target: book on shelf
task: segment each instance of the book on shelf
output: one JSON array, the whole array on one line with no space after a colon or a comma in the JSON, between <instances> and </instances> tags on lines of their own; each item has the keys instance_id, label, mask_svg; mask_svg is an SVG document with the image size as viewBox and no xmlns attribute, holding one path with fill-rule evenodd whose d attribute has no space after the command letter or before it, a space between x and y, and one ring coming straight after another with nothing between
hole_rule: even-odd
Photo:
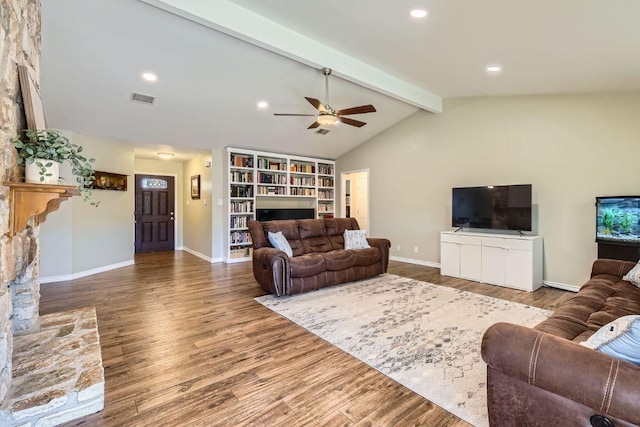
<instances>
[{"instance_id":1,"label":"book on shelf","mask_svg":"<svg viewBox=\"0 0 640 427\"><path fill-rule=\"evenodd\" d=\"M315 189L313 188L307 188L291 187L290 190L290 195L299 196L315 196Z\"/></svg>"},{"instance_id":2,"label":"book on shelf","mask_svg":"<svg viewBox=\"0 0 640 427\"><path fill-rule=\"evenodd\" d=\"M282 171L286 172L287 169L286 164L286 160L282 159L258 158L258 168L276 171Z\"/></svg>"},{"instance_id":3,"label":"book on shelf","mask_svg":"<svg viewBox=\"0 0 640 427\"><path fill-rule=\"evenodd\" d=\"M230 189L230 197L246 197L248 198L253 197L253 186L251 185L241 185L231 184Z\"/></svg>"},{"instance_id":4,"label":"book on shelf","mask_svg":"<svg viewBox=\"0 0 640 427\"><path fill-rule=\"evenodd\" d=\"M318 173L322 175L333 175L333 166L324 164L319 164L318 167Z\"/></svg>"},{"instance_id":5,"label":"book on shelf","mask_svg":"<svg viewBox=\"0 0 640 427\"><path fill-rule=\"evenodd\" d=\"M315 173L315 165L311 164L296 163L292 163L290 167L290 171L294 172L303 173Z\"/></svg>"},{"instance_id":6,"label":"book on shelf","mask_svg":"<svg viewBox=\"0 0 640 427\"><path fill-rule=\"evenodd\" d=\"M230 174L230 179L231 183L252 183L253 181L253 174L250 172L235 171L231 171Z\"/></svg>"},{"instance_id":7,"label":"book on shelf","mask_svg":"<svg viewBox=\"0 0 640 427\"><path fill-rule=\"evenodd\" d=\"M230 153L230 162L231 166L240 167L253 168L253 155L243 155L235 153Z\"/></svg>"},{"instance_id":8,"label":"book on shelf","mask_svg":"<svg viewBox=\"0 0 640 427\"><path fill-rule=\"evenodd\" d=\"M253 201L232 201L230 204L230 213L252 213L253 211Z\"/></svg>"}]
</instances>

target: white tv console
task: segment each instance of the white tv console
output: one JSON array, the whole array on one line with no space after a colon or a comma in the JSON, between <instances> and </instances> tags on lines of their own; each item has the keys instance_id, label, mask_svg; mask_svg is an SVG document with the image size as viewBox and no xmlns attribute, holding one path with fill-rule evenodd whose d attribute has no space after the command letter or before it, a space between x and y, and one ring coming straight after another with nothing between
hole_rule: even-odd
<instances>
[{"instance_id":1,"label":"white tv console","mask_svg":"<svg viewBox=\"0 0 640 427\"><path fill-rule=\"evenodd\" d=\"M441 233L441 274L443 275L523 290L531 292L542 286L542 236L526 236L498 234L446 231Z\"/></svg>"}]
</instances>

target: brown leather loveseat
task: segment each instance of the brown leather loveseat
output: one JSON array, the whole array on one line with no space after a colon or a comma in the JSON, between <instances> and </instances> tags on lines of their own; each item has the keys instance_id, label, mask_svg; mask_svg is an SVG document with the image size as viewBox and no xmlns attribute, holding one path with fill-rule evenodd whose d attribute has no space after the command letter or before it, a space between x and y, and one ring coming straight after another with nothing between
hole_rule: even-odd
<instances>
[{"instance_id":1,"label":"brown leather loveseat","mask_svg":"<svg viewBox=\"0 0 640 427\"><path fill-rule=\"evenodd\" d=\"M550 318L532 328L504 323L495 324L486 331L482 344L482 356L487 364L487 395L490 425L495 426L571 426L624 427L640 425L640 367L578 344L586 340L603 326L622 316L640 314L640 289L622 278L636 263L601 259L594 262L590 279L575 296L561 305Z\"/></svg>"},{"instance_id":2,"label":"brown leather loveseat","mask_svg":"<svg viewBox=\"0 0 640 427\"><path fill-rule=\"evenodd\" d=\"M321 219L281 220L261 222L257 221L249 221L248 225L253 244L253 271L255 279L263 289L278 296L296 294L352 281L376 276L387 271L390 243L388 239L376 238L367 238L370 248L344 250L344 230L359 230L357 220L350 218ZM268 239L268 232L276 233L280 230L292 248L293 256L289 257L284 251L272 247Z\"/></svg>"}]
</instances>

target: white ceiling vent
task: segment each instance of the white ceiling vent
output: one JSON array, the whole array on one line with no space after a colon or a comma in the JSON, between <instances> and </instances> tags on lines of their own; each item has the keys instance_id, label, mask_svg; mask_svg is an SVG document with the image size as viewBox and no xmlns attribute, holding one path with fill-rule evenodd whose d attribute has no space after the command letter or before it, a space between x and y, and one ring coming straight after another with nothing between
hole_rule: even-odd
<instances>
[{"instance_id":1,"label":"white ceiling vent","mask_svg":"<svg viewBox=\"0 0 640 427\"><path fill-rule=\"evenodd\" d=\"M326 129L320 129L315 132L316 134L325 135L329 133L330 131Z\"/></svg>"},{"instance_id":2,"label":"white ceiling vent","mask_svg":"<svg viewBox=\"0 0 640 427\"><path fill-rule=\"evenodd\" d=\"M130 97L130 101L138 103L140 103L148 105L153 105L155 101L155 97L153 96L143 94L134 92L132 92Z\"/></svg>"}]
</instances>

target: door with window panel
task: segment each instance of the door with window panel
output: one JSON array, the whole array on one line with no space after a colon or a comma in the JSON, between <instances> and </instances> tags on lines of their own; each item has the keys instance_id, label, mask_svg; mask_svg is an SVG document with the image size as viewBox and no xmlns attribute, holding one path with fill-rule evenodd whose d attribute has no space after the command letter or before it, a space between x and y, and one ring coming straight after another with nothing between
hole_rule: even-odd
<instances>
[{"instance_id":1,"label":"door with window panel","mask_svg":"<svg viewBox=\"0 0 640 427\"><path fill-rule=\"evenodd\" d=\"M174 177L170 176L142 175L136 174L135 213L135 253L174 250L175 221L174 198L175 193L174 182Z\"/></svg>"}]
</instances>

